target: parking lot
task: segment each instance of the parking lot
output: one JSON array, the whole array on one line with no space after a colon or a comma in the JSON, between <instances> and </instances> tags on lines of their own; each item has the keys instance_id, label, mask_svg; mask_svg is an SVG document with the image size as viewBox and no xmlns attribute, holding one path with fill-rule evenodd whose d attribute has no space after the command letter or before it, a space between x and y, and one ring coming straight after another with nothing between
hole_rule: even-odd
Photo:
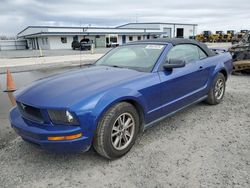
<instances>
[{"instance_id":1,"label":"parking lot","mask_svg":"<svg viewBox=\"0 0 250 188\"><path fill-rule=\"evenodd\" d=\"M8 59L17 58L25 58L40 57L41 55L45 57L58 56L77 55L85 54L89 54L92 52L88 50L79 50L65 49L61 49L59 50L41 50L43 51L37 50L16 50L4 51L0 51L0 58ZM93 51L96 53L104 53L111 49L112 48L97 48Z\"/></svg>"},{"instance_id":2,"label":"parking lot","mask_svg":"<svg viewBox=\"0 0 250 188\"><path fill-rule=\"evenodd\" d=\"M250 187L250 141L250 87L249 76L245 75L239 76L231 76L228 81L224 101L220 104L215 106L211 106L201 103L193 106L163 121L156 126L149 129L140 135L135 145L129 153L120 159L109 161L97 155L93 149L86 153L66 155L58 155L47 153L31 145L26 143L14 133L8 122L8 112L11 107L6 94L1 91L0 98L0 116L1 120L0 135L0 182L1 187L73 187L77 186L86 187L195 187ZM12 74L15 80L18 88L31 82L36 79L68 70L69 69L56 69L52 70L35 71L18 73ZM5 80L5 75L1 73L0 78L1 90L4 90Z\"/></svg>"}]
</instances>

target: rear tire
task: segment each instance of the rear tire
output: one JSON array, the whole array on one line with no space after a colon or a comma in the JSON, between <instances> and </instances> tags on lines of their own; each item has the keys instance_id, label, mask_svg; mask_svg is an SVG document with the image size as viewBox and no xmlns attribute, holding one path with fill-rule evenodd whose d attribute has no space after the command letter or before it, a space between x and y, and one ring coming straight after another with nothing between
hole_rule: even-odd
<instances>
[{"instance_id":1,"label":"rear tire","mask_svg":"<svg viewBox=\"0 0 250 188\"><path fill-rule=\"evenodd\" d=\"M117 104L112 107L104 114L103 118L99 121L95 135L93 145L95 149L100 155L109 159L113 159L118 158L124 155L131 149L135 142L139 129L139 118L138 113L134 106L126 102L122 102Z\"/></svg>"},{"instance_id":2,"label":"rear tire","mask_svg":"<svg viewBox=\"0 0 250 188\"><path fill-rule=\"evenodd\" d=\"M208 98L206 100L207 103L213 105L219 104L223 99L225 92L226 83L225 81L225 77L222 73L218 73L218 74L215 78L210 89L208 94Z\"/></svg>"}]
</instances>

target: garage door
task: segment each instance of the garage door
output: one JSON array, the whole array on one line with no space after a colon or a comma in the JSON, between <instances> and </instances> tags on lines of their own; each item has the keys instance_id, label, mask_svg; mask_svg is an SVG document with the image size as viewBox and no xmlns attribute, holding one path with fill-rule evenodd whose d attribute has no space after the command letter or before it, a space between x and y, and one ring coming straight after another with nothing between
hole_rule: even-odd
<instances>
[{"instance_id":1,"label":"garage door","mask_svg":"<svg viewBox=\"0 0 250 188\"><path fill-rule=\"evenodd\" d=\"M96 47L106 47L106 43L105 38L106 37L100 36L96 38L95 40L96 44L95 42Z\"/></svg>"}]
</instances>

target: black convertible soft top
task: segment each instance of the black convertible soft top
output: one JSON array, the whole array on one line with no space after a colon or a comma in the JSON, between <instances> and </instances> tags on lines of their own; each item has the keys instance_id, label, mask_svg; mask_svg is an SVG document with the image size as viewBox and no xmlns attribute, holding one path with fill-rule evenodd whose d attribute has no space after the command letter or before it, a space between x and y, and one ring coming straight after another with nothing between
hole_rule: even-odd
<instances>
[{"instance_id":1,"label":"black convertible soft top","mask_svg":"<svg viewBox=\"0 0 250 188\"><path fill-rule=\"evenodd\" d=\"M191 44L199 46L209 57L217 55L214 52L208 48L206 44L200 42L195 40L179 38L174 38L164 39L161 38L157 39L152 39L137 41L128 43L130 44L143 43L163 43L165 44L170 43L174 46L180 44Z\"/></svg>"}]
</instances>

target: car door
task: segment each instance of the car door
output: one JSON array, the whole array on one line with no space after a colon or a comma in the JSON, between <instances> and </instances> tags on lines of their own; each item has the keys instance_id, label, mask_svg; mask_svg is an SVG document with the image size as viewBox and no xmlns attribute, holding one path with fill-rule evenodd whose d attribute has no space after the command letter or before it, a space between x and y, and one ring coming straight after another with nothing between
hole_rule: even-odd
<instances>
[{"instance_id":1,"label":"car door","mask_svg":"<svg viewBox=\"0 0 250 188\"><path fill-rule=\"evenodd\" d=\"M175 46L171 48L166 57L166 61L164 62L169 62L170 59L175 59L184 60L187 64L183 67L179 68L175 68L171 70L165 70L164 68L160 68L158 72L159 76L161 80L161 89L162 111L162 115L165 115L175 111L197 100L202 97L202 90L204 83L204 79L201 79L202 72L203 70L199 63L200 59L200 55L197 46L190 44L181 44Z\"/></svg>"},{"instance_id":2,"label":"car door","mask_svg":"<svg viewBox=\"0 0 250 188\"><path fill-rule=\"evenodd\" d=\"M209 76L212 70L215 66L213 60L210 59L207 55L201 48L197 46L198 51L199 55L199 59L196 63L198 64L199 68L198 76L199 76L202 87L203 88L205 88L206 87L208 82Z\"/></svg>"}]
</instances>

